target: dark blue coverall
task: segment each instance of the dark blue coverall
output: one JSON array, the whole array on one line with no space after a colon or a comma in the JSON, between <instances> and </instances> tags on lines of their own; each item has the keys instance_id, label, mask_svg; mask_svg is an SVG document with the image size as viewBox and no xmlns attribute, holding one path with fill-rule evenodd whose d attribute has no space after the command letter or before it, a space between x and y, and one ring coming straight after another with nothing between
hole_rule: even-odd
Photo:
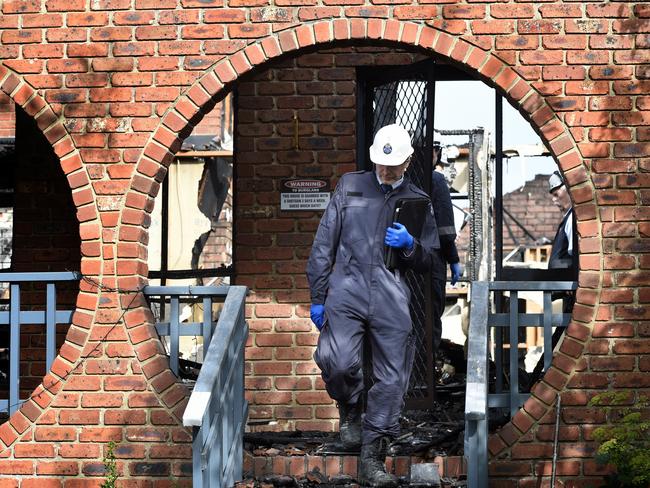
<instances>
[{"instance_id":1,"label":"dark blue coverall","mask_svg":"<svg viewBox=\"0 0 650 488\"><path fill-rule=\"evenodd\" d=\"M575 211L571 207L566 213L558 227L556 234L554 238L548 265L548 269L560 270L561 269L567 270L567 276L562 279L577 280L579 271L579 262L578 258L579 254ZM553 300L562 299L562 309L563 313L571 313L575 303L575 292L554 292L551 296ZM531 386L541 375L544 363L542 356L533 370L531 377ZM553 333L552 338L551 346L554 350L566 329L565 327L557 327ZM565 230L565 225L568 219L572 219L572 250L570 254L568 247L569 239Z\"/></svg>"},{"instance_id":2,"label":"dark blue coverall","mask_svg":"<svg viewBox=\"0 0 650 488\"><path fill-rule=\"evenodd\" d=\"M552 246L551 253L549 260L548 269L567 269L567 275L565 279L578 280L579 263L578 259L579 253L576 220L574 209L570 208L566 213L558 227ZM563 313L571 313L575 300L575 294L572 292L562 292L552 294L552 299L563 298ZM569 236L566 235L565 226L570 218L572 221L572 249L569 253ZM559 328L555 330L553 346L556 344L565 328Z\"/></svg>"},{"instance_id":3,"label":"dark blue coverall","mask_svg":"<svg viewBox=\"0 0 650 488\"><path fill-rule=\"evenodd\" d=\"M548 269L571 269L576 275L577 280L578 260L579 253L577 248L578 244L576 229L575 211L571 207L566 213L558 227L558 229L553 241L550 258L549 259ZM568 219L572 219L572 250L570 253L568 248L569 242L569 237L564 230Z\"/></svg>"},{"instance_id":4,"label":"dark blue coverall","mask_svg":"<svg viewBox=\"0 0 650 488\"><path fill-rule=\"evenodd\" d=\"M453 209L449 188L443 174L434 170L432 174L431 199L438 230L440 242L440 249L434 252L434 259L432 269L432 289L433 343L434 351L437 351L441 340L442 330L442 324L441 317L444 311L446 292L447 264L459 263L459 257L455 242L456 238Z\"/></svg>"},{"instance_id":5,"label":"dark blue coverall","mask_svg":"<svg viewBox=\"0 0 650 488\"><path fill-rule=\"evenodd\" d=\"M408 257L400 250L401 266L391 272L384 264L384 239L387 227L391 225L396 202L401 198L429 198L405 177L400 186L386 194L381 190L374 171L347 173L340 180L319 225L307 265L307 277L310 285L312 304L324 304L326 322L321 332L314 358L321 370L330 397L339 402L356 404L364 387L362 368L362 349L364 333L368 333L372 350L374 384L368 393L366 413L362 430L362 442L367 444L380 437L397 435L399 431L399 417L408 385L414 351L410 335L412 324L409 309L410 292L402 272L409 268L425 273L431 266L433 251L440 246L433 210L426 212L421 238L415 238L414 248Z\"/></svg>"}]
</instances>

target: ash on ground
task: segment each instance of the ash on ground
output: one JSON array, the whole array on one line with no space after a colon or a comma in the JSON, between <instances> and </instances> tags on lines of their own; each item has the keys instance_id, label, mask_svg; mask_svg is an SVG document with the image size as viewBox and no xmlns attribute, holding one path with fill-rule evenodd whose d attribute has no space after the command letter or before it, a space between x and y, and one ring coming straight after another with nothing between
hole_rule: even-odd
<instances>
[{"instance_id":1,"label":"ash on ground","mask_svg":"<svg viewBox=\"0 0 650 488\"><path fill-rule=\"evenodd\" d=\"M464 426L463 406L453 401L435 402L434 408L426 410L410 410L404 412L400 419L401 434L391 442L388 452L388 456L417 456L423 459L432 459L438 456L462 456ZM255 456L331 455L357 455L359 451L346 450L340 442L338 432L304 431L292 432L268 432L246 433L244 437L244 448Z\"/></svg>"},{"instance_id":2,"label":"ash on ground","mask_svg":"<svg viewBox=\"0 0 650 488\"><path fill-rule=\"evenodd\" d=\"M328 479L316 471L308 473L305 477L297 477L285 475L280 475L268 476L261 479L248 479L235 483L234 488L358 488L361 486L356 479L350 476L344 475L333 476ZM444 477L440 479L440 484L432 485L416 485L411 483L407 477L398 477L398 483L400 487L412 486L416 488L423 488L436 486L442 488L466 488L468 483L464 480L458 480Z\"/></svg>"},{"instance_id":3,"label":"ash on ground","mask_svg":"<svg viewBox=\"0 0 650 488\"><path fill-rule=\"evenodd\" d=\"M388 451L388 456L417 456L425 462L433 462L437 456L462 456L463 450L464 422L463 414L464 402L445 400L436 402L433 408L426 410L413 410L405 411L400 419L401 433L391 444ZM343 449L337 432L294 431L296 432L275 432L247 433L244 437L244 448L254 456L259 456L346 455L356 456L360 452ZM270 475L255 479L247 479L237 484L235 488L359 488L358 481L349 475L339 475L327 477L317 469L302 476ZM466 487L466 481L457 479L442 477L441 484L420 486L440 486L446 488ZM403 476L398 479L400 486L418 486L411 483L408 476Z\"/></svg>"}]
</instances>

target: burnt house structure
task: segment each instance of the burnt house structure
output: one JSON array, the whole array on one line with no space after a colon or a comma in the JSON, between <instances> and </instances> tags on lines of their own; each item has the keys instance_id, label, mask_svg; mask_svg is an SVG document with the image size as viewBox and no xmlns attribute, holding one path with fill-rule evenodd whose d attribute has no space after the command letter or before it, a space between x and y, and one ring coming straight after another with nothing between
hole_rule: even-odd
<instances>
[{"instance_id":1,"label":"burnt house structure","mask_svg":"<svg viewBox=\"0 0 650 488\"><path fill-rule=\"evenodd\" d=\"M16 113L14 149L3 159L1 186L12 191L2 196L13 210L11 272L79 272L57 287L57 303L70 314L55 329L58 340L45 347L42 330L33 324L20 331L21 347L12 367L20 372L20 398L1 405L11 415L0 427L0 486L99 486L105 475L103 460L111 440L124 483L148 487L188 481L192 472L192 432L181 424L190 392L172 371L142 289L148 282L149 225L154 204L176 152L195 126L229 93L235 93L233 165L233 264L227 271L233 283L249 287L245 313L250 330L244 366L250 419L268 420L266 429L335 430L337 410L328 398L311 357L318 336L311 324L304 267L320 213L281 210L281 181L292 178L321 179L333 187L340 175L361 165L363 142L368 135L368 99L359 98L363 66L389 75L389 67L433 65L433 72L486 83L525 117L543 140L566 178L577 214L581 256L576 302L565 337L541 382L507 424L489 437L490 477L495 486L533 486L550 480L558 394L562 399L555 475L566 486L586 486L600 481L605 470L594 462L594 428L612 421L603 410L587 406L591 396L607 390L627 392L632 397L650 389L649 224L650 178L650 7L645 2L472 0L399 1L329 0L5 0L0 19L0 138L11 138L4 115ZM43 286L29 282L20 284L22 310L37 311L49 292ZM305 472L312 460L282 459L272 466L247 458L245 467ZM441 460L448 474L461 475L466 468L459 459ZM353 461L337 459L331 472L354 471Z\"/></svg>"}]
</instances>

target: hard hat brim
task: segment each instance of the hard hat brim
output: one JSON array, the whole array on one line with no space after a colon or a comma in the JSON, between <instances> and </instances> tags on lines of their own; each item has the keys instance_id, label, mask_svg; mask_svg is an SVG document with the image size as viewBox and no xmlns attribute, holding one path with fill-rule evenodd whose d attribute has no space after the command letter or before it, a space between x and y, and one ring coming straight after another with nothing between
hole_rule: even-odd
<instances>
[{"instance_id":1,"label":"hard hat brim","mask_svg":"<svg viewBox=\"0 0 650 488\"><path fill-rule=\"evenodd\" d=\"M375 164L386 166L398 166L404 163L408 157L412 155L414 151L412 147L408 150L400 153L400 152L395 151L390 154L386 154L383 152L383 148L378 148L373 144L369 149L370 160Z\"/></svg>"}]
</instances>

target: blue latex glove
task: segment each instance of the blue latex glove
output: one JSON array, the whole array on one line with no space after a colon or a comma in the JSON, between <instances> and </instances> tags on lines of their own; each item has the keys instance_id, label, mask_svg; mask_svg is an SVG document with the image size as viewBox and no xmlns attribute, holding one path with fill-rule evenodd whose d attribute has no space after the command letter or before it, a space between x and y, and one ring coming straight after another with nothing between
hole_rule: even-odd
<instances>
[{"instance_id":1,"label":"blue latex glove","mask_svg":"<svg viewBox=\"0 0 650 488\"><path fill-rule=\"evenodd\" d=\"M325 319L324 315L325 309L324 305L320 304L312 304L310 308L310 316L312 321L316 326L319 331L321 331L324 324Z\"/></svg>"},{"instance_id":2,"label":"blue latex glove","mask_svg":"<svg viewBox=\"0 0 650 488\"><path fill-rule=\"evenodd\" d=\"M414 244L414 239L403 224L394 221L393 226L386 229L385 244L394 248L401 248L412 249Z\"/></svg>"},{"instance_id":3,"label":"blue latex glove","mask_svg":"<svg viewBox=\"0 0 650 488\"><path fill-rule=\"evenodd\" d=\"M451 277L451 285L455 285L461 277L462 272L460 263L452 263L451 265L450 263Z\"/></svg>"}]
</instances>

